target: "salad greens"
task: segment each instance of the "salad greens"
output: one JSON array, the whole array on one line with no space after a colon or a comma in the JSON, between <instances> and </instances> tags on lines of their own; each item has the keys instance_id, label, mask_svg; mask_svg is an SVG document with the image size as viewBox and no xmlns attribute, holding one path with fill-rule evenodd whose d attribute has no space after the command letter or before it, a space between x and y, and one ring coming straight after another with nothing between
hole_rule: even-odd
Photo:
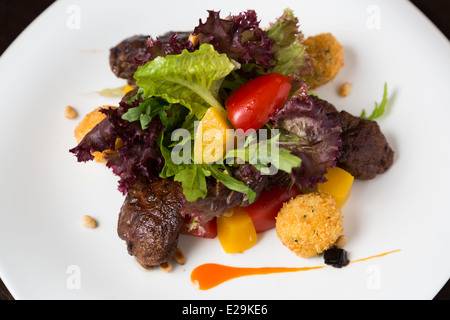
<instances>
[{"instance_id":1,"label":"salad greens","mask_svg":"<svg viewBox=\"0 0 450 320\"><path fill-rule=\"evenodd\" d=\"M225 54L220 54L209 44L202 44L199 49L192 52L184 51L178 55L169 55L165 57L159 57L138 68L134 76L137 84L144 92L143 98L160 97L170 103L179 103L186 107L200 120L209 107L213 107L222 113L226 112L223 107L217 100L218 92L222 81L232 70L236 68L237 64L232 62Z\"/></svg>"},{"instance_id":2,"label":"salad greens","mask_svg":"<svg viewBox=\"0 0 450 320\"><path fill-rule=\"evenodd\" d=\"M165 164L160 174L161 179L162 178L174 177L174 180L182 183L183 191L187 201L194 201L200 198L204 198L207 194L208 190L207 189L206 178L211 176L220 181L231 190L246 194L250 202L254 201L256 194L252 189L246 186L243 182L236 179L229 175L227 168L224 164L214 164L192 163L194 162L174 164L171 151L166 147L161 145L162 154L165 160ZM186 144L186 139L181 142Z\"/></svg>"},{"instance_id":3,"label":"salad greens","mask_svg":"<svg viewBox=\"0 0 450 320\"><path fill-rule=\"evenodd\" d=\"M158 116L162 119L166 119L166 112L173 105L164 100L156 97L154 98L150 98L142 101L137 107L131 108L122 116L122 119L132 122L139 120L141 125L142 129L147 129L149 124L153 118L153 117ZM142 94L141 90L134 99L136 99Z\"/></svg>"},{"instance_id":4,"label":"salad greens","mask_svg":"<svg viewBox=\"0 0 450 320\"><path fill-rule=\"evenodd\" d=\"M279 19L268 29L267 36L276 42L273 48L274 54L277 61L273 71L279 73L286 75L293 75L298 76L309 71L312 67L306 51L306 47L302 45L303 35L298 26L298 18L294 16L292 9L287 8Z\"/></svg>"},{"instance_id":5,"label":"salad greens","mask_svg":"<svg viewBox=\"0 0 450 320\"><path fill-rule=\"evenodd\" d=\"M278 134L274 137L270 139L262 139L258 141L256 132L246 137L245 141L242 147L227 151L224 158L228 164L230 159L232 159L238 163L240 159L241 163L250 163L263 174L275 174L278 169L291 174L293 168L300 167L301 163L301 159L298 157L292 154L286 149L279 148L279 144L280 134Z\"/></svg>"},{"instance_id":6,"label":"salad greens","mask_svg":"<svg viewBox=\"0 0 450 320\"><path fill-rule=\"evenodd\" d=\"M129 121L140 121L143 129L146 129L153 117L158 114L163 120L167 118L165 114L172 104L178 103L188 108L195 118L200 119L209 107L213 107L222 112L226 112L217 99L220 86L225 77L240 66L224 54L220 54L209 44L203 44L194 52L183 51L180 55L169 55L165 57L159 57L138 68L134 76L140 89L144 100L139 106L128 110L122 118ZM181 182L186 199L192 201L205 197L207 193L206 179L210 176L220 181L231 190L246 194L250 202L254 201L256 193L242 182L229 175L225 164L201 164L188 161L176 164L172 160L172 154L169 146L164 146L162 140L160 146L165 164L159 176L163 178L173 177L175 181ZM277 171L279 169L290 173L292 168L300 165L301 160L285 149L269 150L268 145L272 140L266 140L258 143L256 148L249 154L248 143L244 148L232 150L224 158L237 157L244 153L243 160L251 163L263 173L269 174L267 165L272 164ZM187 143L184 139L181 143ZM275 142L279 139L277 135Z\"/></svg>"},{"instance_id":7,"label":"salad greens","mask_svg":"<svg viewBox=\"0 0 450 320\"><path fill-rule=\"evenodd\" d=\"M296 184L302 187L313 188L318 182L324 182L324 176L328 168L335 166L337 158L340 154L339 148L341 144L340 134L342 130L339 124L328 118L323 108L315 103L315 102L310 96L298 95L286 101L284 108L278 110L273 117L277 127L281 132L280 147L290 151L294 155L302 159L302 166L293 168L292 177Z\"/></svg>"},{"instance_id":8,"label":"salad greens","mask_svg":"<svg viewBox=\"0 0 450 320\"><path fill-rule=\"evenodd\" d=\"M253 202L263 187L273 184L277 176L265 179L260 177L280 171L283 179L289 179L303 186L323 178L323 166L333 166L339 145L338 132L335 124L322 119L321 108L313 103L306 92L307 88L301 77L312 65L302 43L303 36L298 27L298 21L291 9L286 9L281 17L267 30L261 29L255 12L251 10L222 19L218 12L210 11L207 20L194 28L193 34L198 36L199 42L195 45L188 40L178 40L176 33L166 41L148 39L146 48L148 55L134 62L140 65L134 75L137 89L124 97L117 108L101 109L108 116L84 137L78 146L70 150L81 161L93 160L92 152L116 151L105 153L106 164L119 178L119 190L126 194L129 188L138 180L152 181L156 179L172 177L182 185L185 198L189 204L205 199L199 206L210 206L209 185L219 183L230 191L226 201ZM265 126L269 129L279 129L278 135L263 138L260 134L247 136L243 145L227 151L223 158L213 163L195 163L192 156L196 125L210 106L226 115L223 103L229 94L243 84L259 75L276 72L290 76L293 89L285 107ZM172 135L179 129L186 130L180 142L172 140ZM121 148L115 149L117 140L121 142ZM174 152L180 156L173 159ZM242 201L236 195L244 197Z\"/></svg>"},{"instance_id":9,"label":"salad greens","mask_svg":"<svg viewBox=\"0 0 450 320\"><path fill-rule=\"evenodd\" d=\"M201 20L198 26L194 28L193 35L198 35L200 46L205 43L211 44L217 52L226 54L231 59L236 61L242 65L260 66L266 72L274 68L274 56L273 47L275 42L267 36L267 32L260 28L256 12L253 10L248 10L237 15L230 15L224 19L220 17L220 11L208 11L209 15L204 24Z\"/></svg>"},{"instance_id":10,"label":"salad greens","mask_svg":"<svg viewBox=\"0 0 450 320\"><path fill-rule=\"evenodd\" d=\"M384 91L382 100L380 104L379 105L376 101L375 103L375 107L370 116L366 116L366 112L364 108L361 114L360 117L370 120L375 120L379 118L385 113L386 105L388 101L388 97L387 99L388 94L387 83L385 83L384 86Z\"/></svg>"}]
</instances>

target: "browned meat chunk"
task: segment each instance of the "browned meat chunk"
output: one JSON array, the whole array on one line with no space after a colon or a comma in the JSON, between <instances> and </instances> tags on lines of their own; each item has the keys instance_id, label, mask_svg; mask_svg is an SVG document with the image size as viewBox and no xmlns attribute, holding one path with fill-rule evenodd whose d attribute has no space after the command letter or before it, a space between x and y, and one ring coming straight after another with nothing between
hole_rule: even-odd
<instances>
[{"instance_id":1,"label":"browned meat chunk","mask_svg":"<svg viewBox=\"0 0 450 320\"><path fill-rule=\"evenodd\" d=\"M185 219L180 214L183 201L183 192L180 183L167 179L153 182L149 184L145 184L138 182L129 190L124 203L121 209L118 222L118 234L121 239L126 241L129 254L135 256L136 260L145 268L147 268L167 262L176 252L179 233Z\"/></svg>"},{"instance_id":2,"label":"browned meat chunk","mask_svg":"<svg viewBox=\"0 0 450 320\"><path fill-rule=\"evenodd\" d=\"M146 48L146 42L149 37L148 35L136 35L125 39L118 44L114 47L110 49L110 54L109 58L110 66L112 71L117 77L125 79L130 83L134 83L133 75L137 69L137 66L134 61L134 58L141 59L145 57L147 53Z\"/></svg>"},{"instance_id":3,"label":"browned meat chunk","mask_svg":"<svg viewBox=\"0 0 450 320\"><path fill-rule=\"evenodd\" d=\"M383 173L393 165L394 152L387 141L377 122L354 116L342 110L339 114L340 123L343 130L341 137L343 142L342 149L343 153L338 160L338 166L352 174L355 178L362 179L372 179L378 174Z\"/></svg>"},{"instance_id":4,"label":"browned meat chunk","mask_svg":"<svg viewBox=\"0 0 450 320\"><path fill-rule=\"evenodd\" d=\"M109 59L111 70L116 76L127 80L130 85L135 83L133 76L137 69L139 60L145 60L148 54L146 46L147 44L147 40L151 37L148 35L137 35L126 38L114 47L110 49L110 54ZM190 34L190 32L186 32L169 32L157 38L160 42L167 42L173 34L177 34L177 39L181 41L186 41Z\"/></svg>"},{"instance_id":5,"label":"browned meat chunk","mask_svg":"<svg viewBox=\"0 0 450 320\"><path fill-rule=\"evenodd\" d=\"M169 31L162 35L157 38L159 40L163 42L164 42L168 41L175 33L177 35L177 39L181 41L187 41L192 32L186 31Z\"/></svg>"},{"instance_id":6,"label":"browned meat chunk","mask_svg":"<svg viewBox=\"0 0 450 320\"><path fill-rule=\"evenodd\" d=\"M321 105L329 117L337 120L342 129L341 137L342 141L341 151L342 153L337 162L337 166L347 171L358 179L373 179L376 175L384 172L390 168L393 163L394 157L394 152L387 141L377 122L354 116L345 111L339 111L330 103L321 99L314 97L315 102Z\"/></svg>"}]
</instances>

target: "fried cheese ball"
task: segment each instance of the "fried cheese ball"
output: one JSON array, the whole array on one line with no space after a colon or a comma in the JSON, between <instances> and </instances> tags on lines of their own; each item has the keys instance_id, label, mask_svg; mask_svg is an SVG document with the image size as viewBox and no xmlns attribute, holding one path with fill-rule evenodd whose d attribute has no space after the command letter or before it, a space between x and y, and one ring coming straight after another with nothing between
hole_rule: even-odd
<instances>
[{"instance_id":1,"label":"fried cheese ball","mask_svg":"<svg viewBox=\"0 0 450 320\"><path fill-rule=\"evenodd\" d=\"M276 219L276 232L279 238L284 245L296 254L304 258L315 256L330 248L336 241L343 231L343 217L341 214L341 210L337 205L333 196L324 193L316 192L314 193L302 194L285 203L279 213Z\"/></svg>"},{"instance_id":2,"label":"fried cheese ball","mask_svg":"<svg viewBox=\"0 0 450 320\"><path fill-rule=\"evenodd\" d=\"M324 33L313 36L311 36L304 40L303 44L306 46L306 50L312 61L312 70L303 77L312 90L313 89L325 84L334 79L343 65L344 65L344 58L343 47L331 33Z\"/></svg>"},{"instance_id":3,"label":"fried cheese ball","mask_svg":"<svg viewBox=\"0 0 450 320\"><path fill-rule=\"evenodd\" d=\"M74 134L78 144L80 143L87 133L88 133L99 123L107 116L99 110L102 108L115 108L110 106L102 106L104 107L99 107L89 113L83 118L75 129ZM93 152L92 154L95 158L94 160L98 162L104 162L106 161L104 157L107 152L112 152L111 150L107 150L103 152Z\"/></svg>"}]
</instances>

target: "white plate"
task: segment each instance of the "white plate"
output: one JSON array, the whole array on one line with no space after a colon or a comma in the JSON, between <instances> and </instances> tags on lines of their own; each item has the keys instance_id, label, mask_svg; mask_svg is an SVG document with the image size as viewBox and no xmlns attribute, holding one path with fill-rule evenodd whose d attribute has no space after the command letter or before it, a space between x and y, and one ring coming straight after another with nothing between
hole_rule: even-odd
<instances>
[{"instance_id":1,"label":"white plate","mask_svg":"<svg viewBox=\"0 0 450 320\"><path fill-rule=\"evenodd\" d=\"M194 7L190 1L165 0L154 5L147 1L69 1L59 0L25 30L0 59L0 94L1 100L0 137L0 276L17 299L432 299L450 277L448 184L450 177L448 168L450 127L447 123L450 116L448 88L450 69L450 45L441 33L414 7L407 1L242 1L196 1ZM384 81L389 85L389 113L379 123L396 153L393 168L371 181L356 181L350 200L343 210L345 233L349 240L347 247L351 261L397 249L402 251L383 257L353 264L343 269L327 268L304 272L245 277L233 280L207 291L200 291L190 283L190 272L201 263L213 262L236 266L314 266L323 264L322 258L304 259L297 257L279 242L273 230L261 235L256 246L242 254L228 255L223 252L217 239L212 240L181 236L179 243L187 258L187 263L168 274L158 270L144 272L127 253L125 244L116 234L117 217L123 198L116 189L117 179L106 167L96 163L79 164L67 150L75 145L73 131L79 120L68 120L63 117L64 106L72 105L83 115L100 105L118 103L118 98L106 98L91 92L123 85L110 71L108 61L109 49L126 37L136 34L159 35L170 30L190 30L207 16L207 9L221 10L224 15L250 9L256 9L263 27L280 15L285 7L291 7L299 18L306 36L331 31L345 47L345 65L336 79L316 93L338 106L358 115L364 107L372 111L375 102L381 99ZM84 229L79 222L83 214L93 215L100 223L96 230ZM353 83L353 93L347 98L337 97L336 90L345 80Z\"/></svg>"}]
</instances>

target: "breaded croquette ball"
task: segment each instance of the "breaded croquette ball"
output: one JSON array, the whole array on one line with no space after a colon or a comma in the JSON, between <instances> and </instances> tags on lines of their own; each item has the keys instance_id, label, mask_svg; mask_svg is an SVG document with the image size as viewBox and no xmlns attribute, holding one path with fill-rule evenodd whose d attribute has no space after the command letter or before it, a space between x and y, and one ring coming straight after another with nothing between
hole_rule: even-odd
<instances>
[{"instance_id":1,"label":"breaded croquette ball","mask_svg":"<svg viewBox=\"0 0 450 320\"><path fill-rule=\"evenodd\" d=\"M336 241L343 231L343 217L341 214L341 210L337 205L333 196L324 193L316 192L317 193L302 194L285 203L279 213L276 219L276 233L283 244L296 254L304 258L311 257L319 254L332 246Z\"/></svg>"},{"instance_id":2,"label":"breaded croquette ball","mask_svg":"<svg viewBox=\"0 0 450 320\"><path fill-rule=\"evenodd\" d=\"M75 129L74 134L78 144L84 137L88 133L99 123L107 116L99 110L102 108L115 108L108 106L102 106L104 107L99 107L89 113L83 118ZM97 152L91 153L95 156L95 161L100 162L105 162L104 156L107 151L103 152Z\"/></svg>"},{"instance_id":3,"label":"breaded croquette ball","mask_svg":"<svg viewBox=\"0 0 450 320\"><path fill-rule=\"evenodd\" d=\"M315 36L311 36L304 40L303 44L306 46L306 50L312 61L312 70L303 77L312 90L313 89L325 84L334 79L343 65L344 65L344 58L343 47L331 33L323 33Z\"/></svg>"}]
</instances>

